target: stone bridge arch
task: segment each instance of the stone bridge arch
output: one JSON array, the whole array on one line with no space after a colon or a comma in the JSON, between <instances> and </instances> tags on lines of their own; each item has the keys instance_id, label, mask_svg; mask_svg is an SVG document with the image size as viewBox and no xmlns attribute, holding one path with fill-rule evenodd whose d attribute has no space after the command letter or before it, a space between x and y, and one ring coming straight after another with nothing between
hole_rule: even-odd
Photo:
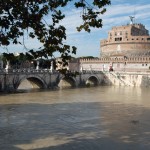
<instances>
[{"instance_id":1,"label":"stone bridge arch","mask_svg":"<svg viewBox=\"0 0 150 150\"><path fill-rule=\"evenodd\" d=\"M85 81L85 84L88 86L98 86L100 83L100 79L95 75L90 75L90 77L89 75Z\"/></svg>"},{"instance_id":2,"label":"stone bridge arch","mask_svg":"<svg viewBox=\"0 0 150 150\"><path fill-rule=\"evenodd\" d=\"M16 88L17 90L19 86L20 86L22 82L26 80L31 84L33 89L35 88L39 88L42 89L47 88L45 81L39 76L35 75L37 76L33 75L27 75L29 76L24 76L21 78L20 79Z\"/></svg>"},{"instance_id":3,"label":"stone bridge arch","mask_svg":"<svg viewBox=\"0 0 150 150\"><path fill-rule=\"evenodd\" d=\"M62 88L75 87L76 87L76 79L74 77L70 76L62 76L60 79L59 83L58 84L59 87Z\"/></svg>"}]
</instances>

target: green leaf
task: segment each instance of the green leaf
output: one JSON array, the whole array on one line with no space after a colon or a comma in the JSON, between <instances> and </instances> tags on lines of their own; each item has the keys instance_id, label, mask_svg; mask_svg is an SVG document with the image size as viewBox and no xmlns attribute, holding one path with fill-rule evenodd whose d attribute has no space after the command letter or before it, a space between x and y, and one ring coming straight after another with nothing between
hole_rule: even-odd
<instances>
[{"instance_id":1,"label":"green leaf","mask_svg":"<svg viewBox=\"0 0 150 150\"><path fill-rule=\"evenodd\" d=\"M69 0L7 0L3 1L0 4L0 26L1 30L0 37L0 46L7 46L11 44L21 44L23 48L27 47L24 42L30 38L38 40L42 48L32 51L34 50L27 49L28 53L25 53L26 59L30 60L39 57L43 57L47 58L49 56L53 56L53 53L59 52L62 57L64 64L66 64L66 60L70 59L72 54L76 54L77 50L75 46L71 46L63 43L65 43L67 38L65 26L61 25L61 21L65 18L65 7L69 7L69 2L75 6L75 9L83 10L81 15L82 23L78 25L77 29L80 33L83 29L86 33L92 31L92 28L102 28L102 19L98 17L106 12L105 6L110 5L110 0L92 0L90 5L84 0L75 0L77 1ZM13 56L9 54L9 59L13 58ZM80 19L80 14L79 17Z\"/></svg>"}]
</instances>

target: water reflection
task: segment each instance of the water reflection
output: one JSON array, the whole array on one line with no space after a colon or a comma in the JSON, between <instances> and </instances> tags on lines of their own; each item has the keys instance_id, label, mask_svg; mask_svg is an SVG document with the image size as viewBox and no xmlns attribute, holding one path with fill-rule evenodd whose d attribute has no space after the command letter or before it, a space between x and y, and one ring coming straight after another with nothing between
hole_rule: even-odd
<instances>
[{"instance_id":1,"label":"water reflection","mask_svg":"<svg viewBox=\"0 0 150 150\"><path fill-rule=\"evenodd\" d=\"M145 88L117 87L98 87L94 88L69 89L54 91L44 91L38 92L20 93L0 96L0 149L5 150L74 150L100 150L108 149L117 150L115 149L124 150L130 149L133 150L139 150L143 149L146 150L150 149L150 144L149 140L150 136L150 122L149 113L150 115L149 89Z\"/></svg>"}]
</instances>

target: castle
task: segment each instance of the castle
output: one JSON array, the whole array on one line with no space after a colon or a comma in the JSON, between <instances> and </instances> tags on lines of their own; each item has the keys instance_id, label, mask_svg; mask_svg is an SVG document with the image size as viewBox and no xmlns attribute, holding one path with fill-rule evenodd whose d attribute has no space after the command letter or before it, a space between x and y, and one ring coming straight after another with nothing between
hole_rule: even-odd
<instances>
[{"instance_id":1,"label":"castle","mask_svg":"<svg viewBox=\"0 0 150 150\"><path fill-rule=\"evenodd\" d=\"M131 17L131 23L126 25L112 27L112 28L108 33L108 38L100 41L100 58L92 59L81 59L75 60L70 63L70 69L79 71L84 70L93 70L110 71L110 68L115 71L134 72L149 72L150 70L150 39L149 32L145 27L145 26L141 24L133 23L133 17Z\"/></svg>"},{"instance_id":2,"label":"castle","mask_svg":"<svg viewBox=\"0 0 150 150\"><path fill-rule=\"evenodd\" d=\"M108 32L108 38L103 40L101 40L100 45L101 51L101 55L102 57L114 55L118 54L122 54L126 56L132 57L143 56L150 56L150 38L149 33L147 29L145 29L145 26L141 24L135 24L131 22L132 23L125 25L111 28L113 29Z\"/></svg>"}]
</instances>

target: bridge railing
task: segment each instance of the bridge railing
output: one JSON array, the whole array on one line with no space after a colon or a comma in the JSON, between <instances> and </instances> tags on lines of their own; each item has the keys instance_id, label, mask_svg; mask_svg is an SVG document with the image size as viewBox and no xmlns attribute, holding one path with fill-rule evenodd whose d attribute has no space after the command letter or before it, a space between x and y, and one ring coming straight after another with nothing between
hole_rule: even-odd
<instances>
[{"instance_id":1,"label":"bridge railing","mask_svg":"<svg viewBox=\"0 0 150 150\"><path fill-rule=\"evenodd\" d=\"M80 72L80 73L85 74L98 74L103 72L99 70L83 70L81 71Z\"/></svg>"},{"instance_id":2,"label":"bridge railing","mask_svg":"<svg viewBox=\"0 0 150 150\"><path fill-rule=\"evenodd\" d=\"M51 71L50 69L35 69L27 68L23 68L21 69L6 69L8 70L4 69L0 69L0 74L12 74L17 73L18 74L22 74L26 73L27 75L27 73L32 74L30 73L34 74L41 73L47 73L56 74L59 72L56 70ZM103 72L99 70L83 70L78 73L85 74L98 74Z\"/></svg>"},{"instance_id":3,"label":"bridge railing","mask_svg":"<svg viewBox=\"0 0 150 150\"><path fill-rule=\"evenodd\" d=\"M0 74L4 74L8 73L6 74L13 73L54 73L52 74L58 73L58 72L54 70L53 72L49 69L33 69L27 68L23 68L21 69L6 69L8 70L4 69L0 69Z\"/></svg>"}]
</instances>

